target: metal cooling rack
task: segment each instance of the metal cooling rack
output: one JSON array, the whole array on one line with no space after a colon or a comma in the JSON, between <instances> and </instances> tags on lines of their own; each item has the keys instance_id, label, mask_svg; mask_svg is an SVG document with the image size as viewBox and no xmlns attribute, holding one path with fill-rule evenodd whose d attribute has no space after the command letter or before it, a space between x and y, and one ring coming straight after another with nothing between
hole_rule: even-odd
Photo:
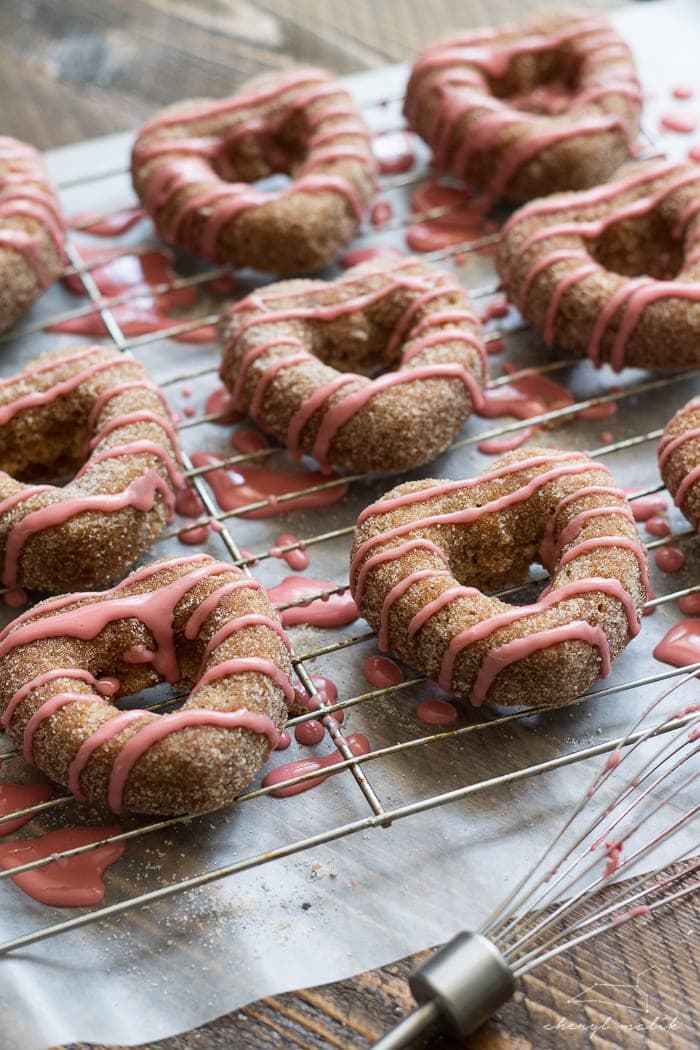
<instances>
[{"instance_id":1,"label":"metal cooling rack","mask_svg":"<svg viewBox=\"0 0 700 1050\"><path fill-rule=\"evenodd\" d=\"M278 832L274 846L222 863L142 891L136 882L122 881L120 898L15 936L0 945L0 955L299 853L307 853L321 845L505 787L572 765L582 769L587 760L616 748L623 734L612 725L583 746L557 746L532 760L532 748L521 748L508 768L474 778L452 761L470 741L487 752L498 731L550 721L561 728L563 715L536 704L519 711L461 711L458 726L429 733L402 714L393 733L383 724L388 704L404 696L413 698L437 691L419 676L385 689L362 690L358 664L376 636L361 624L326 632L292 629L295 671L304 689L312 695L314 666L324 669L343 661L349 684L335 704L292 718L289 729L311 718L321 718L327 734L321 752L331 744L343 756L336 773L346 772L342 791L356 793L351 819L333 819L323 830L296 835ZM539 439L572 447L594 446L589 454L607 461L617 476L627 474L642 495L663 491L655 466L655 447L666 418L689 397L689 385L697 385L697 373L651 376L631 371L614 380L624 385L610 391L587 363L560 358L543 361L543 346L512 312L501 327L487 327L487 342L504 340L520 371L491 378L492 389L518 378L522 371L564 375L577 391L575 403L526 420L487 426L474 418L440 463L410 476L474 474L482 465L474 446L486 438L500 437L534 425L559 427ZM206 549L249 572L253 566L266 584L279 566L272 553L277 531L302 531L301 540L283 550L304 546L312 556L309 574L318 575L317 559L337 581L330 594L344 590L353 525L358 509L403 478L374 479L359 475L332 478L277 498L280 508L297 496L347 484L352 486L343 501L309 515L291 510L283 525L275 518L252 522L244 516L268 506L266 498L225 513L216 505L206 475L222 464L194 468L189 453L227 435L210 414L182 421L186 473L206 509L202 518L166 531L150 553L149 559L168 554L181 531L215 523ZM189 352L209 356L206 365L172 363L171 354L183 359L189 351L171 341L175 336L221 320L220 308L174 320L171 329L126 338L114 310L147 292L151 294L195 285L205 290L211 281L230 272L228 266L208 267L177 256L177 278L162 287L137 288L111 298L102 297L92 275L101 259L85 260L79 226L70 232L66 275L78 275L89 301L66 310L66 293L53 290L35 309L34 318L0 337L22 363L46 348L33 340L57 342L46 332L47 326L98 310L114 347L143 359L171 396L177 410L177 386L193 382L209 393L217 383L215 350ZM128 138L120 135L105 151L117 158L112 165L99 147L87 151L85 167L58 177L69 215L85 196L117 193L120 202L103 210L110 215L130 203L125 175ZM408 174L381 178L380 194L392 202L395 216L379 231L365 225L356 244L400 241L409 224L448 215L445 207L418 214L411 211L408 194L427 177L427 152L417 143L418 165ZM486 234L423 257L453 267L478 304L499 293L486 251L496 243L497 234ZM699 591L697 539L673 511L673 535L647 543L650 552L670 543L682 544L688 562L681 578L652 573L655 593L646 610L670 609L679 597ZM621 657L610 685L595 687L574 706L595 708L603 698L619 699L679 678L689 671ZM401 127L399 91L377 100L375 77L359 94L369 125L382 130ZM619 405L620 416L605 425L625 432L615 440L595 444L590 427L578 418L582 410L611 403ZM395 784L416 763L444 763L450 770L434 791L429 783L403 793ZM212 817L141 822L108 840L144 843L153 835ZM375 729L377 742L369 754L355 758L345 738L346 726L337 719L342 710L353 728ZM67 795L9 814L60 821L75 804ZM136 232L116 239L121 255L142 254L160 245L143 223ZM498 593L530 601L546 577L534 571L528 585ZM327 810L326 786L301 796L306 806L321 815ZM265 451L224 456L224 467L234 468L271 455ZM257 786L240 796L232 809L244 810L271 790ZM49 863L51 858L0 872L0 879ZM239 278L241 298L255 286L255 276ZM317 771L283 782L287 787L317 777ZM0 758L14 762L17 752L6 746ZM64 858L91 850L90 845L61 853ZM292 800L270 801L266 805L285 808ZM106 254L115 245L103 240Z\"/></svg>"}]
</instances>

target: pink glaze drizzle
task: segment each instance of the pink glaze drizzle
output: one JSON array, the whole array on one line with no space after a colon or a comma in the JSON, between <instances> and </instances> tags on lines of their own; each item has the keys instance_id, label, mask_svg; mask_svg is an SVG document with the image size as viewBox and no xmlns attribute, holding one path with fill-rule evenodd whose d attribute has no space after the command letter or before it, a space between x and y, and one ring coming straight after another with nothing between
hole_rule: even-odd
<instances>
[{"instance_id":1,"label":"pink glaze drizzle","mask_svg":"<svg viewBox=\"0 0 700 1050\"><path fill-rule=\"evenodd\" d=\"M63 254L64 226L55 197L48 183L39 153L31 146L6 136L0 136L0 250L18 253L32 273L40 290L46 288L52 279L47 260L46 251L49 246L59 257ZM23 224L29 219L29 229Z\"/></svg>"},{"instance_id":2,"label":"pink glaze drizzle","mask_svg":"<svg viewBox=\"0 0 700 1050\"><path fill-rule=\"evenodd\" d=\"M175 646L173 619L176 606L199 581L231 571L230 566L193 556L145 567L104 595L72 595L48 600L39 609L44 615L36 620L26 612L0 634L0 659L14 648L42 639L66 636L88 640L94 638L110 623L133 618L144 624L154 637L154 648L144 652L144 657L166 681L176 682L180 674ZM133 765L155 742L180 729L202 724L245 729L267 736L272 748L278 740L277 728L269 717L242 709L231 712L211 711L207 709L185 709L168 716L157 716L134 734L120 752L111 772L108 794L110 806L119 813L124 789ZM294 692L284 673L271 660L241 657L213 665L199 678L191 695L229 675L252 672L264 675L291 700ZM25 758L31 762L34 736L44 721L69 702L98 703L102 697L96 693L58 692L36 710L26 724L23 737ZM148 717L148 712L118 714L84 742L75 757L69 772L69 784L79 789L80 775L94 749L134 719ZM243 577L219 588L205 599L192 615L185 626L185 637L196 637L208 616L215 611L221 598L239 586L260 586L256 582ZM30 691L58 678L76 678L96 687L99 693L109 692L84 671L63 669L44 673L20 689L10 701L8 722L19 703ZM124 586L145 580L167 567L187 566L189 572L158 589L128 596L119 595ZM238 619L215 634L208 649L209 653L236 629L262 624L270 626L268 618L253 614ZM66 609L70 605L85 598L93 599L88 604ZM283 636L278 624L272 624L273 631Z\"/></svg>"},{"instance_id":3,"label":"pink glaze drizzle","mask_svg":"<svg viewBox=\"0 0 700 1050\"><path fill-rule=\"evenodd\" d=\"M550 453L508 465L466 481L438 483L423 490L383 499L362 511L358 525L373 515L380 515L454 492L464 491L493 480L540 466L549 468L510 493L476 507L426 516L376 533L359 545L352 560L350 577L353 593L360 607L368 573L377 566L402 557L413 549L436 546L426 539L409 539L371 554L373 546L434 526L471 524L485 515L527 500L549 482L561 477L601 468L575 453ZM561 499L548 519L541 554L543 562L559 571L571 561L606 546L629 551L637 560L642 586L646 592L648 581L645 555L638 538L621 535L577 539L587 522L602 514L633 520L626 503L581 511L568 522L555 544L553 540L557 515L564 506L590 495L614 496L624 502L624 492L611 485L584 486ZM618 579L591 577L570 582L550 590L532 606L508 608L478 623L453 637L443 655L438 681L443 689L451 689L456 662L461 652L469 646L491 638L494 632L519 620L547 611L562 601L578 598L585 593L605 593L622 604L632 637L641 629L632 597ZM607 637L601 629L582 621L573 621L527 635L487 650L469 697L476 707L486 699L490 687L500 670L540 649L571 640L582 641L599 649L602 676L609 674L610 654ZM455 600L474 598L481 593L473 587L453 586L427 603L413 616L406 635L412 639L428 620ZM436 569L411 573L389 591L380 616L380 642L387 642L391 607L413 582L449 573ZM431 552L445 560L445 554L437 547Z\"/></svg>"},{"instance_id":4,"label":"pink glaze drizzle","mask_svg":"<svg viewBox=\"0 0 700 1050\"><path fill-rule=\"evenodd\" d=\"M483 189L485 201L490 203L505 193L523 166L539 153L564 140L613 131L620 133L630 149L631 114L623 117L606 109L606 101L610 96L627 100L632 112L642 100L633 65L611 27L601 20L589 17L573 19L570 25L546 35L509 25L487 37L480 31L462 34L427 48L414 65L406 94L405 112L410 124L420 127L424 103L430 103L430 123L427 134L438 170L449 170L469 182L472 156L488 151L500 152L500 160ZM574 50L581 63L581 77L575 93L559 93L553 88L537 88L530 98L498 98L486 79L506 76L513 62L523 53L554 52L565 45ZM468 123L455 147L454 129L466 119ZM517 137L513 132L528 118L528 133Z\"/></svg>"},{"instance_id":5,"label":"pink glaze drizzle","mask_svg":"<svg viewBox=\"0 0 700 1050\"><path fill-rule=\"evenodd\" d=\"M463 385L477 411L483 403L481 385L487 373L486 355L482 340L475 330L464 330L464 324L479 324L472 312L454 308L428 315L410 334L411 339L424 335L402 355L400 367L373 380L351 373L339 373L304 399L288 423L285 443L294 457L300 455L300 444L305 427L316 412L325 408L310 454L323 464L328 460L332 443L339 430L377 395L406 383L442 378L455 379ZM259 292L236 305L234 312L255 310L236 333L236 342L254 326L293 321L308 323L330 322L388 299L401 289L417 293L396 326L387 343L386 356L390 357L407 335L416 312L435 298L449 294L453 287L440 272L416 275L403 272L414 261L403 258L390 272L384 271L385 280L380 287L368 290L361 288L343 299L344 286L358 285L360 279L352 270L335 283L339 298L335 304L301 305L270 310L271 297ZM232 395L235 404L242 408L248 402L248 410L254 418L260 417L266 393L280 370L306 364L314 359L297 336L262 337L244 353L238 367ZM481 377L477 378L471 368L458 361L407 365L422 353L457 341L474 349L479 357ZM252 393L244 397L251 367L268 352L287 346L289 352L258 369ZM331 401L332 395L350 383L355 387L343 397ZM296 293L297 297L314 295L307 287ZM361 277L365 281L372 273L367 270ZM423 335L430 326L438 330ZM287 293L286 298L293 298L295 293Z\"/></svg>"},{"instance_id":6,"label":"pink glaze drizzle","mask_svg":"<svg viewBox=\"0 0 700 1050\"><path fill-rule=\"evenodd\" d=\"M337 97L343 89L331 81L330 75L320 70L293 71L275 85L262 87L233 98L215 102L199 103L190 112L160 115L146 124L133 149L133 170L146 172L142 195L147 211L160 216L170 213L169 221L161 223L166 238L181 240L189 250L216 259L220 234L226 225L247 212L283 198L306 193L330 193L341 197L358 223L363 216L363 201L354 183L338 173L336 165L342 161L357 162L373 174L374 164L361 119L347 106L341 113L348 118L342 125L333 124L324 129L327 120L338 116ZM235 179L235 163L228 156L238 137L253 133L266 146L268 163L273 170L288 170L289 161L280 150L273 151L273 137L285 115L305 107L321 104L312 121L321 128L308 141L308 155L293 184L277 192L263 192ZM231 126L226 133L201 138L188 132L189 124L225 116L235 121L239 110L243 112L274 104L268 115L253 115ZM183 126L182 136L144 139L174 126ZM178 207L173 211L172 205L179 196ZM197 186L195 193L185 192Z\"/></svg>"},{"instance_id":7,"label":"pink glaze drizzle","mask_svg":"<svg viewBox=\"0 0 700 1050\"><path fill-rule=\"evenodd\" d=\"M567 217L564 221L548 223L526 236L518 246L503 276L507 284L514 262L542 241L554 242L560 237L576 237L585 240L597 240L614 224L648 213L662 204L672 192L697 183L700 175L697 170L660 162L641 173L633 171L627 176L576 196L576 207L581 209L596 205L607 205L606 214L590 219ZM674 298L700 302L700 288L691 281L662 281L643 276L622 281L599 314L590 335L586 352L597 366L602 362L603 341L613 318L619 315L619 323L609 351L609 363L617 372L624 366L627 345L646 307L660 300ZM538 275L564 259L581 257L587 260L584 265L566 273L554 286L546 323L546 339L552 341L561 299L566 292L601 269L584 250L552 247L540 254L536 253L524 279L519 301L521 309L525 309L528 296ZM571 195L562 195L551 201L547 198L525 206L506 225L504 232L512 228L515 222L574 208ZM643 194L647 183L662 177L668 178L664 185L645 196L637 196L617 207L613 206L617 196L636 190ZM692 214L686 210L673 233L680 238Z\"/></svg>"}]
</instances>

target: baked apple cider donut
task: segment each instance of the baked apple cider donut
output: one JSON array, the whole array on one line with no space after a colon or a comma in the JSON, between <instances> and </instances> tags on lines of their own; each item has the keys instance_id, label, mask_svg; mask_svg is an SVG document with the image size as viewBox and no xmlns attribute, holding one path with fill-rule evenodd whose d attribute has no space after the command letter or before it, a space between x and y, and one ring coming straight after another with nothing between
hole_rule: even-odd
<instances>
[{"instance_id":1,"label":"baked apple cider donut","mask_svg":"<svg viewBox=\"0 0 700 1050\"><path fill-rule=\"evenodd\" d=\"M451 173L482 189L487 206L502 197L520 201L561 190L589 187L606 179L630 154L638 128L642 97L630 50L605 18L591 12L564 9L537 12L520 23L468 31L428 47L415 62L408 84L404 110L409 124L433 149L435 169Z\"/></svg>"},{"instance_id":2,"label":"baked apple cider donut","mask_svg":"<svg viewBox=\"0 0 700 1050\"><path fill-rule=\"evenodd\" d=\"M28 761L83 801L107 804L114 811L171 815L209 811L228 804L255 775L266 753L277 743L293 693L287 638L260 582L203 554L156 562L138 570L110 591L64 595L47 600L21 615L0 634L0 720ZM118 710L114 701L164 681L192 691L178 712L163 714L141 709Z\"/></svg>"},{"instance_id":3,"label":"baked apple cider donut","mask_svg":"<svg viewBox=\"0 0 700 1050\"><path fill-rule=\"evenodd\" d=\"M14 323L61 273L63 260L64 224L56 198L50 185L39 152L30 145L6 136L0 136L0 332Z\"/></svg>"},{"instance_id":4,"label":"baked apple cider donut","mask_svg":"<svg viewBox=\"0 0 700 1050\"><path fill-rule=\"evenodd\" d=\"M694 398L678 412L674 416L665 427L658 449L659 468L663 481L680 509L696 531L700 531L700 396Z\"/></svg>"},{"instance_id":5,"label":"baked apple cider donut","mask_svg":"<svg viewBox=\"0 0 700 1050\"><path fill-rule=\"evenodd\" d=\"M411 258L367 262L351 268L337 281L288 280L260 289L233 307L224 325L224 353L221 374L239 409L247 411L263 430L283 441L292 455L309 454L325 465L330 463L356 471L402 471L426 462L444 450L473 410L481 405L487 367L480 325L467 295L453 275Z\"/></svg>"},{"instance_id":6,"label":"baked apple cider donut","mask_svg":"<svg viewBox=\"0 0 700 1050\"><path fill-rule=\"evenodd\" d=\"M478 477L460 481L420 480L402 484L363 511L357 522L350 572L351 592L362 614L379 635L379 645L438 682L443 689L467 696L475 707L487 701L508 705L563 705L581 695L597 678L607 676L612 661L638 631L647 589L646 557L624 492L615 485L609 471L583 454L546 448L531 448L508 453ZM552 581L534 605L512 606L482 592L522 582L535 559L548 569Z\"/></svg>"},{"instance_id":7,"label":"baked apple cider donut","mask_svg":"<svg viewBox=\"0 0 700 1050\"><path fill-rule=\"evenodd\" d=\"M146 124L137 136L132 155L132 175L135 188L163 238L205 258L282 274L311 272L329 263L353 237L374 191L375 167L367 128L342 83L323 70L305 69L259 77L225 100L192 100L171 106ZM287 173L292 181L284 189L273 191L249 185L274 173Z\"/></svg>"},{"instance_id":8,"label":"baked apple cider donut","mask_svg":"<svg viewBox=\"0 0 700 1050\"><path fill-rule=\"evenodd\" d=\"M504 227L497 266L508 296L528 322L543 334L544 340L590 358L596 364L609 363L616 371L626 366L664 370L696 367L700 362L700 166L653 161L624 167L609 183L581 193L560 194L531 202L515 213Z\"/></svg>"},{"instance_id":9,"label":"baked apple cider donut","mask_svg":"<svg viewBox=\"0 0 700 1050\"><path fill-rule=\"evenodd\" d=\"M8 588L25 587L52 592L104 585L126 572L158 537L174 506L175 494L182 482L177 438L167 401L141 364L128 355L98 346L82 346L43 354L16 376L0 380L0 578ZM68 476L72 478L63 486L48 483Z\"/></svg>"}]
</instances>

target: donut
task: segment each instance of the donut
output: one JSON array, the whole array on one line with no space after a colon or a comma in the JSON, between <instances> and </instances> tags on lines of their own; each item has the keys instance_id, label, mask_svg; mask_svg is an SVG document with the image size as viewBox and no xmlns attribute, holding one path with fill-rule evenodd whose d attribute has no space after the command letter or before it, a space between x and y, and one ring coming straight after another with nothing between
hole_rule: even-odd
<instances>
[{"instance_id":1,"label":"donut","mask_svg":"<svg viewBox=\"0 0 700 1050\"><path fill-rule=\"evenodd\" d=\"M7 136L0 136L0 331L5 330L30 307L61 273L64 241L64 225L56 198L47 178L40 154L31 145Z\"/></svg>"},{"instance_id":2,"label":"donut","mask_svg":"<svg viewBox=\"0 0 700 1050\"><path fill-rule=\"evenodd\" d=\"M646 557L627 500L606 469L582 453L530 447L501 456L488 471L468 480L418 480L399 485L361 513L355 530L349 586L361 613L378 635L379 644L450 691L466 695L475 707L487 701L505 705L563 705L581 695L596 680L607 675L612 661L638 631L647 585ZM483 592L522 582L535 559L549 570L551 582L534 605L512 606Z\"/></svg>"},{"instance_id":3,"label":"donut","mask_svg":"<svg viewBox=\"0 0 700 1050\"><path fill-rule=\"evenodd\" d=\"M468 31L428 47L415 62L408 82L404 110L408 123L431 147L438 172L449 172L482 189L486 206L501 198L524 200L561 190L586 188L604 180L629 156L638 128L642 97L630 50L605 18L591 12L571 10L539 11L522 22L491 28Z\"/></svg>"},{"instance_id":4,"label":"donut","mask_svg":"<svg viewBox=\"0 0 700 1050\"><path fill-rule=\"evenodd\" d=\"M177 438L167 402L142 365L130 356L100 346L82 346L43 354L16 376L0 380L0 577L7 588L26 587L52 592L101 586L123 575L156 540L173 511L176 490L182 485ZM41 481L71 478L63 487Z\"/></svg>"},{"instance_id":5,"label":"donut","mask_svg":"<svg viewBox=\"0 0 700 1050\"><path fill-rule=\"evenodd\" d=\"M679 508L696 531L700 532L700 396L694 398L675 414L665 427L658 448L659 469L664 483L674 499L675 505Z\"/></svg>"},{"instance_id":6,"label":"donut","mask_svg":"<svg viewBox=\"0 0 700 1050\"><path fill-rule=\"evenodd\" d=\"M106 804L115 812L177 814L202 812L228 805L256 773L267 751L277 743L293 695L287 639L261 583L204 554L155 562L135 572L109 591L69 594L45 600L16 619L0 635L0 721L29 762L83 801ZM161 714L142 709L118 710L114 701L164 681L192 691L183 706L175 713Z\"/></svg>"},{"instance_id":7,"label":"donut","mask_svg":"<svg viewBox=\"0 0 700 1050\"><path fill-rule=\"evenodd\" d=\"M281 274L310 272L327 264L352 239L373 194L376 168L370 147L368 130L345 88L327 72L317 69L304 69L258 77L232 97L222 100L197 99L168 107L140 130L132 152L133 185L163 238L207 259ZM288 173L290 185L275 191L249 185L274 173Z\"/></svg>"},{"instance_id":8,"label":"donut","mask_svg":"<svg viewBox=\"0 0 700 1050\"><path fill-rule=\"evenodd\" d=\"M332 463L355 471L404 470L429 461L445 449L474 408L481 406L487 367L480 325L467 295L454 276L410 257L369 262L350 268L337 282L303 279L280 282L257 291L231 308L223 327L224 349L221 375L237 406L250 414L263 430L283 441L292 455L309 454L323 464Z\"/></svg>"},{"instance_id":9,"label":"donut","mask_svg":"<svg viewBox=\"0 0 700 1050\"><path fill-rule=\"evenodd\" d=\"M548 343L555 343L579 355L587 355L597 366L608 362L616 371L626 366L666 370L696 367L700 361L700 166L654 161L624 167L609 183L585 192L555 195L526 204L510 218L503 231L497 266L508 297Z\"/></svg>"}]
</instances>

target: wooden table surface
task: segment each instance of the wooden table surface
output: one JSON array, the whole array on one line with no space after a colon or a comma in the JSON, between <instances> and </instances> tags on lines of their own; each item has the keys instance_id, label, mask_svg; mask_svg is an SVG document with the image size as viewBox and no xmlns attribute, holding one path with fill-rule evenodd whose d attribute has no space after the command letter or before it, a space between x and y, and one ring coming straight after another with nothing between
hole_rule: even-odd
<instances>
[{"instance_id":1,"label":"wooden table surface","mask_svg":"<svg viewBox=\"0 0 700 1050\"><path fill-rule=\"evenodd\" d=\"M498 21L547 4L539 0L200 0L34 0L0 4L0 90L3 100L1 131L30 141L44 149L136 126L160 107L184 97L226 95L252 75L300 63L320 65L342 74L411 58L426 43L453 29ZM700 975L688 943L695 915L689 902L626 925L553 961L522 981L515 998L467 1045L477 1048L580 1047L697 1047ZM263 1000L184 1035L148 1044L149 1050L302 1048L365 1048L413 1005L404 980L416 960L405 960L336 984ZM463 1045L433 1037L422 1044L435 1048ZM611 1L578 2L578 6L610 8Z\"/></svg>"}]
</instances>

